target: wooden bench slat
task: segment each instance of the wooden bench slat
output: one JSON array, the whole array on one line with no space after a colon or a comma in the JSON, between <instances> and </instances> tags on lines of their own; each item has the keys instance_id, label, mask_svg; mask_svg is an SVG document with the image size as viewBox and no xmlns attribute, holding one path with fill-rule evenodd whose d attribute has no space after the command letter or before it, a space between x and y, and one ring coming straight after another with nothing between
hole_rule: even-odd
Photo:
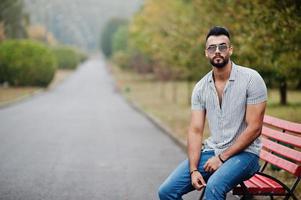
<instances>
[{"instance_id":1,"label":"wooden bench slat","mask_svg":"<svg viewBox=\"0 0 301 200\"><path fill-rule=\"evenodd\" d=\"M282 188L282 186L280 184L273 180L268 178L268 177L263 176L258 174L254 175L263 182L270 186L272 188Z\"/></svg>"},{"instance_id":2,"label":"wooden bench slat","mask_svg":"<svg viewBox=\"0 0 301 200\"><path fill-rule=\"evenodd\" d=\"M248 180L243 183L245 184L247 188L255 188L258 186L252 182L251 179Z\"/></svg>"},{"instance_id":3,"label":"wooden bench slat","mask_svg":"<svg viewBox=\"0 0 301 200\"><path fill-rule=\"evenodd\" d=\"M301 152L295 150L291 148L284 146L281 144L277 143L265 138L262 138L262 142L263 146L264 147L276 153L285 157L293 160L299 162L301 162Z\"/></svg>"},{"instance_id":4,"label":"wooden bench slat","mask_svg":"<svg viewBox=\"0 0 301 200\"><path fill-rule=\"evenodd\" d=\"M258 176L255 176L253 177L249 180L251 182L259 188L263 189L261 188L267 188L270 186L256 177Z\"/></svg>"},{"instance_id":5,"label":"wooden bench slat","mask_svg":"<svg viewBox=\"0 0 301 200\"><path fill-rule=\"evenodd\" d=\"M261 159L270 163L282 169L283 169L296 176L300 176L301 168L301 166L299 166L296 164L284 159L270 153L263 149L262 149L260 153L260 157Z\"/></svg>"},{"instance_id":6,"label":"wooden bench slat","mask_svg":"<svg viewBox=\"0 0 301 200\"><path fill-rule=\"evenodd\" d=\"M301 134L301 124L296 123L280 119L270 116L266 115L264 117L264 123L267 124L271 125L280 129L283 129L292 132L296 133Z\"/></svg>"},{"instance_id":7,"label":"wooden bench slat","mask_svg":"<svg viewBox=\"0 0 301 200\"><path fill-rule=\"evenodd\" d=\"M296 136L287 134L288 133L282 133L276 130L266 127L263 126L262 129L262 135L266 136L267 137L272 138L281 142L292 145L296 147L301 148L301 137Z\"/></svg>"},{"instance_id":8,"label":"wooden bench slat","mask_svg":"<svg viewBox=\"0 0 301 200\"><path fill-rule=\"evenodd\" d=\"M259 175L255 175L249 180L252 181L255 185L259 185L256 188L258 191L261 191L261 193L266 192L278 192L276 193L282 192L284 191L282 186L273 180L271 179L266 178L265 181L261 181L263 180L259 178ZM255 188L253 189L254 191L255 189Z\"/></svg>"},{"instance_id":9,"label":"wooden bench slat","mask_svg":"<svg viewBox=\"0 0 301 200\"><path fill-rule=\"evenodd\" d=\"M244 181L244 183L248 189L248 191L252 194L261 194L266 193L281 194L285 194L286 191L285 190L280 184L273 180L267 177L257 174L256 173L253 177L246 181ZM239 185L233 189L233 194L236 195L240 195L244 194L244 192L241 186Z\"/></svg>"}]
</instances>

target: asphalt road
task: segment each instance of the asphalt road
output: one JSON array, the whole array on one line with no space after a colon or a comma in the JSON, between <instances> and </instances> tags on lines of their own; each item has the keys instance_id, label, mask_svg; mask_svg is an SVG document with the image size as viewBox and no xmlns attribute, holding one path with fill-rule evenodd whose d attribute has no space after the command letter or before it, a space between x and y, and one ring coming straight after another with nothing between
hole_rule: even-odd
<instances>
[{"instance_id":1,"label":"asphalt road","mask_svg":"<svg viewBox=\"0 0 301 200\"><path fill-rule=\"evenodd\" d=\"M0 109L0 200L36 200L40 199L51 200L91 200L95 199L102 200L151 200L158 199L157 190L160 184L166 177L185 157L185 153L168 137L142 115L130 107L119 94L115 92L113 81L105 67L105 63L98 58L87 62L80 66L76 72L55 89L40 94L11 106ZM195 192L185 197L185 199L197 199L199 194Z\"/></svg>"}]
</instances>

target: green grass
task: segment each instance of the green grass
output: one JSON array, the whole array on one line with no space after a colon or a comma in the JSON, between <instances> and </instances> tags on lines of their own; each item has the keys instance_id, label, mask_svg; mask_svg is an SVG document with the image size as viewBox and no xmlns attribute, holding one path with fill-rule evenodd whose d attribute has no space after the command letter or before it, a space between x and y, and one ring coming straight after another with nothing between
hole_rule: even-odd
<instances>
[{"instance_id":1,"label":"green grass","mask_svg":"<svg viewBox=\"0 0 301 200\"><path fill-rule=\"evenodd\" d=\"M288 105L283 106L279 104L279 94L278 90L273 89L268 91L268 104L266 112L266 114L291 121L299 123L301 122L301 91L288 91Z\"/></svg>"},{"instance_id":2,"label":"green grass","mask_svg":"<svg viewBox=\"0 0 301 200\"><path fill-rule=\"evenodd\" d=\"M175 135L177 137L182 140L186 140L186 138L190 116L190 106L188 100L191 94L191 89L189 89L187 82L173 82L163 83L156 80L150 75L144 76L128 71L122 71L118 68L113 66L112 69L114 75L119 89L129 100L134 102L140 106L144 111L151 114L157 118L171 129ZM288 105L285 106L279 105L279 92L274 89L268 89L268 102L266 114L287 120L299 123L301 122L301 91L288 91ZM280 171L280 179L287 183L293 182L293 178L285 172ZM299 184L296 193L299 198L301 198L301 184ZM208 125L205 126L205 138L209 136ZM269 168L268 173L274 173ZM177 87L176 94L174 88Z\"/></svg>"}]
</instances>

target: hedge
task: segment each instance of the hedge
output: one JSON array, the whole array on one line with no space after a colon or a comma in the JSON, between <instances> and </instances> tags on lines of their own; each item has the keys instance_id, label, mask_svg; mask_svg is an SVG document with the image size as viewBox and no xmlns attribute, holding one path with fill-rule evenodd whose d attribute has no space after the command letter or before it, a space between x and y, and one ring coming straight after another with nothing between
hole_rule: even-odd
<instances>
[{"instance_id":1,"label":"hedge","mask_svg":"<svg viewBox=\"0 0 301 200\"><path fill-rule=\"evenodd\" d=\"M0 83L6 82L10 85L17 86L39 86L46 87L50 83L54 76L56 69L56 60L54 56L52 51L45 45L41 43L36 41L26 40L7 40L0 43Z\"/></svg>"},{"instance_id":2,"label":"hedge","mask_svg":"<svg viewBox=\"0 0 301 200\"><path fill-rule=\"evenodd\" d=\"M52 49L57 59L58 63L58 68L63 69L75 69L82 59L83 54L81 57L79 54L74 48L66 46L58 46Z\"/></svg>"}]
</instances>

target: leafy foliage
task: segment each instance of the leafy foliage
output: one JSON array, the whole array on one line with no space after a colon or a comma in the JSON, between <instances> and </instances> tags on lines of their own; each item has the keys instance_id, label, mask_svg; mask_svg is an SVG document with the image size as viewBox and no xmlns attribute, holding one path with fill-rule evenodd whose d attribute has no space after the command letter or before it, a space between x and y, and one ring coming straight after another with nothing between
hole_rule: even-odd
<instances>
[{"instance_id":1,"label":"leafy foliage","mask_svg":"<svg viewBox=\"0 0 301 200\"><path fill-rule=\"evenodd\" d=\"M29 23L29 18L28 14L24 12L23 5L23 1L21 0L1 0L0 3L0 23L2 22L4 25L5 34L7 38L24 38L27 36L26 31L26 27Z\"/></svg>"},{"instance_id":2,"label":"leafy foliage","mask_svg":"<svg viewBox=\"0 0 301 200\"><path fill-rule=\"evenodd\" d=\"M238 64L254 68L262 74L269 87L278 87L281 92L281 103L285 105L286 101L285 97L287 84L291 87L296 87L297 82L301 87L301 79L299 75L301 71L301 2L296 0L280 1L269 0L265 1L256 0L252 1L228 0L214 0L210 1L202 0L187 1L181 0L146 0L144 5L141 9L134 17L129 26L129 35L128 48L136 50L127 52L132 55L137 53L145 56L155 64L154 71L158 71L163 74L167 72L170 74L169 78L177 79L181 78L194 79L200 79L204 74L210 70L210 66L205 58L204 53L205 36L211 27L217 25L228 27L232 36L231 41L234 48L234 54L231 59Z\"/></svg>"},{"instance_id":3,"label":"leafy foliage","mask_svg":"<svg viewBox=\"0 0 301 200\"><path fill-rule=\"evenodd\" d=\"M110 57L112 53L113 43L113 37L114 33L118 30L119 27L124 25L127 23L126 20L117 18L114 18L109 21L108 22L104 28L102 33L101 36L101 40L100 47L102 51L106 57Z\"/></svg>"},{"instance_id":4,"label":"leafy foliage","mask_svg":"<svg viewBox=\"0 0 301 200\"><path fill-rule=\"evenodd\" d=\"M68 46L56 46L58 47L54 47L53 50L55 56L58 62L58 68L63 69L75 69L80 62L81 61L84 59L84 55L83 54L79 54L76 49L73 48Z\"/></svg>"},{"instance_id":5,"label":"leafy foliage","mask_svg":"<svg viewBox=\"0 0 301 200\"><path fill-rule=\"evenodd\" d=\"M122 26L120 26L114 34L112 40L112 47L113 53L120 51L127 51L128 47L128 40L127 42L128 36L128 26L124 25Z\"/></svg>"},{"instance_id":6,"label":"leafy foliage","mask_svg":"<svg viewBox=\"0 0 301 200\"><path fill-rule=\"evenodd\" d=\"M27 28L28 38L31 39L46 43L47 44L54 46L53 45L57 44L57 42L55 38L52 33L48 32L46 28L47 27L45 27L41 25L32 25Z\"/></svg>"},{"instance_id":7,"label":"leafy foliage","mask_svg":"<svg viewBox=\"0 0 301 200\"><path fill-rule=\"evenodd\" d=\"M11 85L18 86L41 86L46 87L50 83L53 78L56 68L56 60L52 52L48 47L41 43L28 40L6 40L0 44L0 83L7 82Z\"/></svg>"}]
</instances>

